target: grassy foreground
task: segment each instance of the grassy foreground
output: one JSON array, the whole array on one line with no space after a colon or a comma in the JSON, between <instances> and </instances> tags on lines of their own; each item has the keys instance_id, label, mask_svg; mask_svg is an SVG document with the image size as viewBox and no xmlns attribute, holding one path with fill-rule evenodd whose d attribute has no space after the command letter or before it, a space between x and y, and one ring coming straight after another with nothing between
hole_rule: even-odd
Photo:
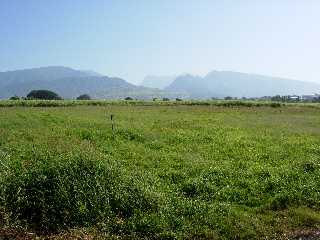
<instances>
[{"instance_id":1,"label":"grassy foreground","mask_svg":"<svg viewBox=\"0 0 320 240\"><path fill-rule=\"evenodd\" d=\"M194 105L167 104L167 106L155 105L146 106L130 104L106 104L102 106L88 106L23 108L14 106L0 108L0 237L17 234L27 238L24 232L33 232L29 237L55 235L57 239L65 239L68 234L83 235L94 238L155 239L286 239L304 235L316 235L320 227L320 109L300 106L285 106L274 108L267 106L235 107L229 108L212 104ZM115 132L111 131L110 114L115 116Z\"/></svg>"}]
</instances>

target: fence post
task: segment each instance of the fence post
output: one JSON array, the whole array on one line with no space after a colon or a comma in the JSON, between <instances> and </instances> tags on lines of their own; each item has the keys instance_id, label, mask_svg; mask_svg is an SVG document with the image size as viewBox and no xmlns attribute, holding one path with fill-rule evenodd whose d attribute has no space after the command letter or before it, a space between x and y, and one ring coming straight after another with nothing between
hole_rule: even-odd
<instances>
[{"instance_id":1,"label":"fence post","mask_svg":"<svg viewBox=\"0 0 320 240\"><path fill-rule=\"evenodd\" d=\"M112 113L110 117L111 121L111 127L112 131L113 139L115 138L115 131L114 120L114 116Z\"/></svg>"}]
</instances>

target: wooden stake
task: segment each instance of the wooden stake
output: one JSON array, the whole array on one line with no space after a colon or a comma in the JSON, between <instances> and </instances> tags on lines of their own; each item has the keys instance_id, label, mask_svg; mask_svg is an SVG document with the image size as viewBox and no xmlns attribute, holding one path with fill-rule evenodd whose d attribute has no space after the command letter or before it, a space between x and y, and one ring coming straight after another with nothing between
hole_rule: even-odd
<instances>
[{"instance_id":1,"label":"wooden stake","mask_svg":"<svg viewBox=\"0 0 320 240\"><path fill-rule=\"evenodd\" d=\"M115 137L115 131L114 120L114 116L112 113L110 117L111 121L111 125L113 137L114 140Z\"/></svg>"}]
</instances>

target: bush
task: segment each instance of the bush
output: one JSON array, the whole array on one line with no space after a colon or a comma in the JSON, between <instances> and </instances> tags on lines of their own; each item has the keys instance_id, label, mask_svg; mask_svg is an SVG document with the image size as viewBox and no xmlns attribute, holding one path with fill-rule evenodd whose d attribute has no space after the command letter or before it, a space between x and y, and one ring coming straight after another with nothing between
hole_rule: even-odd
<instances>
[{"instance_id":1,"label":"bush","mask_svg":"<svg viewBox=\"0 0 320 240\"><path fill-rule=\"evenodd\" d=\"M270 105L270 107L277 108L277 107L281 107L281 104L277 102L272 102Z\"/></svg>"},{"instance_id":2,"label":"bush","mask_svg":"<svg viewBox=\"0 0 320 240\"><path fill-rule=\"evenodd\" d=\"M130 101L134 99L130 97L126 97L125 100Z\"/></svg>"},{"instance_id":3,"label":"bush","mask_svg":"<svg viewBox=\"0 0 320 240\"><path fill-rule=\"evenodd\" d=\"M168 98L163 98L162 101L170 101L170 99Z\"/></svg>"},{"instance_id":4,"label":"bush","mask_svg":"<svg viewBox=\"0 0 320 240\"><path fill-rule=\"evenodd\" d=\"M19 97L15 95L15 96L10 97L9 101L10 100L20 100L20 97Z\"/></svg>"},{"instance_id":5,"label":"bush","mask_svg":"<svg viewBox=\"0 0 320 240\"><path fill-rule=\"evenodd\" d=\"M84 95L81 95L75 99L79 100L91 100L91 97L87 94L82 94Z\"/></svg>"},{"instance_id":6,"label":"bush","mask_svg":"<svg viewBox=\"0 0 320 240\"><path fill-rule=\"evenodd\" d=\"M124 219L129 218L136 212L143 212L148 211L156 207L156 203L136 184L128 176L124 176L116 167L108 164L106 159L102 160L92 159L90 156L82 155L61 159L51 159L47 156L36 159L26 168L22 163L16 163L11 165L2 184L3 186L1 199L5 208L11 215L11 220L26 222L30 228L43 231L54 231L66 227L75 227L92 226L107 219L111 220L120 217Z\"/></svg>"},{"instance_id":7,"label":"bush","mask_svg":"<svg viewBox=\"0 0 320 240\"><path fill-rule=\"evenodd\" d=\"M59 100L63 99L56 93L48 90L32 90L27 96L28 99L34 99L51 100Z\"/></svg>"}]
</instances>

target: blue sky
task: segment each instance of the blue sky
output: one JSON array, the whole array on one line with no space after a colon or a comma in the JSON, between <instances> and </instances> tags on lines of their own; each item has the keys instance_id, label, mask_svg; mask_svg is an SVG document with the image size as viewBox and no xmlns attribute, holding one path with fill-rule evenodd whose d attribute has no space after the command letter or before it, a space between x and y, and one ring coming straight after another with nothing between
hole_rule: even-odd
<instances>
[{"instance_id":1,"label":"blue sky","mask_svg":"<svg viewBox=\"0 0 320 240\"><path fill-rule=\"evenodd\" d=\"M147 74L162 75L174 75L188 73L203 75L213 70L229 70L286 77L303 80L320 82L320 0L218 0L125 0L57 0L53 1L35 0L0 0L0 71L52 65L60 65L72 67L77 69L92 70L111 76L118 76L132 82L140 82Z\"/></svg>"}]
</instances>

